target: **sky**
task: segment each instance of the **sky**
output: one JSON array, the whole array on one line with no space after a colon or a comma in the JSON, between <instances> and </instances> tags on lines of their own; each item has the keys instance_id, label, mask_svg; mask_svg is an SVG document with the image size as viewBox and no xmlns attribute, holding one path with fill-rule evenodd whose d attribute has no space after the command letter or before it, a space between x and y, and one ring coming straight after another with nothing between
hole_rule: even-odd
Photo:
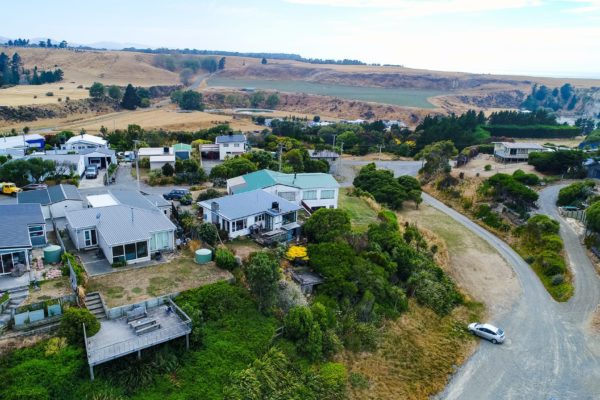
<instances>
[{"instance_id":1,"label":"sky","mask_svg":"<svg viewBox=\"0 0 600 400\"><path fill-rule=\"evenodd\" d=\"M79 44L91 44L101 42L134 43L151 47L186 48L251 52L282 52L317 58L358 59L369 63L398 64L408 67L450 71L571 77L600 77L600 0L255 0L138 1L134 0L73 1L63 0L33 0L25 2L14 1L3 3L0 36L31 38L47 37Z\"/></svg>"}]
</instances>

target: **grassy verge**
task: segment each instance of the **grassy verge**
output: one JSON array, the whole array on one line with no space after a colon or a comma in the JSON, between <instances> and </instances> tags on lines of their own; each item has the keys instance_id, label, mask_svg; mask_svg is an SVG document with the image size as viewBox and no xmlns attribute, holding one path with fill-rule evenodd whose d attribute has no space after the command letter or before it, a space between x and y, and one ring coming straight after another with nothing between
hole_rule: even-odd
<instances>
[{"instance_id":1,"label":"grassy verge","mask_svg":"<svg viewBox=\"0 0 600 400\"><path fill-rule=\"evenodd\" d=\"M523 243L520 237L516 233L516 226L509 221L505 220L503 224L511 228L507 229L500 229L490 226L474 215L477 208L477 198L475 185L479 185L481 180L471 180L465 179L453 188L452 194L436 189L430 185L423 188L425 191L442 202L449 207L454 209L471 219L471 220L500 238L510 245L520 256L526 260L531 257L536 255L540 249L535 247L527 246ZM564 302L569 300L572 296L574 292L574 287L572 283L572 273L568 267L564 272L564 282L557 284L553 284L552 277L544 274L538 264L534 263L530 263L532 269L536 274L550 295L558 302ZM564 253L559 255L564 260Z\"/></svg>"},{"instance_id":2,"label":"grassy verge","mask_svg":"<svg viewBox=\"0 0 600 400\"><path fill-rule=\"evenodd\" d=\"M445 386L456 365L463 363L472 351L477 342L465 329L466 324L480 319L483 312L483 306L479 303L469 303L456 309L449 315L441 317L426 307L419 306L416 302L411 300L407 311L399 320L387 322L381 334L378 350L370 354L343 352L341 357L349 369L350 399L427 399L441 391Z\"/></svg>"},{"instance_id":3,"label":"grassy verge","mask_svg":"<svg viewBox=\"0 0 600 400\"><path fill-rule=\"evenodd\" d=\"M364 198L351 196L348 193L350 189L346 188L342 188L339 192L339 208L346 210L350 216L353 230L360 232L365 232L368 228L369 224L377 222L377 212Z\"/></svg>"}]
</instances>

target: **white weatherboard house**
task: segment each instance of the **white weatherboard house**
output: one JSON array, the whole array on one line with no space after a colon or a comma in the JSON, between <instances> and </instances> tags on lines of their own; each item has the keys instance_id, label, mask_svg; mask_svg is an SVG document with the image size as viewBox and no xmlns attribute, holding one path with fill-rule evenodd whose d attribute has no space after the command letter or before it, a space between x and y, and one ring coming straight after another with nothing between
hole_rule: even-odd
<instances>
[{"instance_id":1,"label":"white weatherboard house","mask_svg":"<svg viewBox=\"0 0 600 400\"><path fill-rule=\"evenodd\" d=\"M41 247L46 245L47 241L46 236L45 221L40 204L13 204L11 205L0 205L0 275L10 274L17 266L22 265L28 268L30 264L30 252L33 247Z\"/></svg>"},{"instance_id":2,"label":"white weatherboard house","mask_svg":"<svg viewBox=\"0 0 600 400\"><path fill-rule=\"evenodd\" d=\"M61 184L59 185L51 186L46 189L27 191L21 192L17 194L17 199L19 204L40 204L45 219L54 218L60 218L65 217L66 212L70 210L79 210L83 208L83 200L77 188L73 185L65 185Z\"/></svg>"},{"instance_id":3,"label":"white weatherboard house","mask_svg":"<svg viewBox=\"0 0 600 400\"><path fill-rule=\"evenodd\" d=\"M332 175L323 173L305 173L287 174L264 169L227 180L227 185L228 193L233 194L237 194L258 189L262 189L281 198L303 207L308 211L312 211L321 208L337 208L338 204L339 188L339 183L334 179Z\"/></svg>"},{"instance_id":4,"label":"white weatherboard house","mask_svg":"<svg viewBox=\"0 0 600 400\"><path fill-rule=\"evenodd\" d=\"M45 145L45 139L43 136L36 134L25 134L27 135L7 136L0 137L0 154L5 155L10 155L14 158L23 157L27 149L43 150Z\"/></svg>"},{"instance_id":5,"label":"white weatherboard house","mask_svg":"<svg viewBox=\"0 0 600 400\"><path fill-rule=\"evenodd\" d=\"M246 152L247 144L247 140L245 135L241 134L232 134L228 135L217 136L215 139L215 144L217 144L219 149L219 159L222 160L240 155Z\"/></svg>"},{"instance_id":6,"label":"white weatherboard house","mask_svg":"<svg viewBox=\"0 0 600 400\"><path fill-rule=\"evenodd\" d=\"M289 240L298 235L300 226L297 221L297 213L302 208L293 203L260 189L200 202L197 204L202 208L204 221L214 224L228 233L230 239L260 231L279 233L284 233Z\"/></svg>"},{"instance_id":7,"label":"white weatherboard house","mask_svg":"<svg viewBox=\"0 0 600 400\"><path fill-rule=\"evenodd\" d=\"M98 200L97 207L67 212L67 229L76 249L81 250L100 248L107 259L110 263L124 261L131 264L150 260L152 254L161 251L172 251L175 246L175 226L164 213L161 209L153 205L151 200L136 192L114 191L109 194L112 200L108 205Z\"/></svg>"},{"instance_id":8,"label":"white weatherboard house","mask_svg":"<svg viewBox=\"0 0 600 400\"><path fill-rule=\"evenodd\" d=\"M494 157L501 162L522 161L527 161L530 153L548 151L545 147L535 143L517 142L514 143L510 142L494 142Z\"/></svg>"},{"instance_id":9,"label":"white weatherboard house","mask_svg":"<svg viewBox=\"0 0 600 400\"><path fill-rule=\"evenodd\" d=\"M60 147L64 150L73 150L75 151L89 149L108 148L108 142L100 137L88 134L82 134L69 138L65 144Z\"/></svg>"}]
</instances>

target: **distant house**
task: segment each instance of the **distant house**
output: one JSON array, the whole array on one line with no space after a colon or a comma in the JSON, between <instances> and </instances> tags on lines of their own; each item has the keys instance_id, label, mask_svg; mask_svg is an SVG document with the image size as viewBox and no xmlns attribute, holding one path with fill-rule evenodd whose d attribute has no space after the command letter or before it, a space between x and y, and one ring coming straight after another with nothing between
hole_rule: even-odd
<instances>
[{"instance_id":1,"label":"distant house","mask_svg":"<svg viewBox=\"0 0 600 400\"><path fill-rule=\"evenodd\" d=\"M300 226L297 218L297 214L301 207L277 196L259 189L200 202L197 204L202 208L204 221L215 224L222 230L226 231L230 239L262 231L269 236L282 235L287 241L298 235Z\"/></svg>"},{"instance_id":2,"label":"distant house","mask_svg":"<svg viewBox=\"0 0 600 400\"><path fill-rule=\"evenodd\" d=\"M186 160L191 158L192 146L188 144L178 143L173 146L173 152L176 158L182 160Z\"/></svg>"},{"instance_id":3,"label":"distant house","mask_svg":"<svg viewBox=\"0 0 600 400\"><path fill-rule=\"evenodd\" d=\"M148 158L155 156L161 156L174 155L172 147L168 147L149 147L139 148L137 156L141 159Z\"/></svg>"},{"instance_id":4,"label":"distant house","mask_svg":"<svg viewBox=\"0 0 600 400\"><path fill-rule=\"evenodd\" d=\"M100 137L88 134L79 134L81 135L74 136L68 139L66 143L60 147L64 150L80 150L102 148L108 148L108 142Z\"/></svg>"},{"instance_id":5,"label":"distant house","mask_svg":"<svg viewBox=\"0 0 600 400\"><path fill-rule=\"evenodd\" d=\"M530 153L537 152L548 151L545 147L535 143L517 142L513 143L509 142L494 142L494 156L498 161L505 162L527 161Z\"/></svg>"},{"instance_id":6,"label":"distant house","mask_svg":"<svg viewBox=\"0 0 600 400\"><path fill-rule=\"evenodd\" d=\"M331 163L336 161L340 156L337 152L329 150L314 150L310 149L312 150L308 150L309 155L311 159L319 160L323 160Z\"/></svg>"},{"instance_id":7,"label":"distant house","mask_svg":"<svg viewBox=\"0 0 600 400\"><path fill-rule=\"evenodd\" d=\"M66 213L68 232L73 243L78 250L99 248L110 263L122 261L131 264L150 260L151 255L159 251L173 251L175 244L175 226L164 213L149 202L136 204L138 200L131 200L137 205L130 205L115 199L115 204L98 206L77 211L70 211ZM110 196L114 199L121 196L113 194ZM129 194L122 194L121 200L125 198Z\"/></svg>"},{"instance_id":8,"label":"distant house","mask_svg":"<svg viewBox=\"0 0 600 400\"><path fill-rule=\"evenodd\" d=\"M169 164L174 167L176 159L175 155L165 155L161 156L153 156L149 157L150 166L150 170L154 170L161 169L167 164Z\"/></svg>"},{"instance_id":9,"label":"distant house","mask_svg":"<svg viewBox=\"0 0 600 400\"><path fill-rule=\"evenodd\" d=\"M321 208L337 208L339 191L339 183L334 179L332 175L323 173L305 173L287 174L264 169L227 180L227 189L229 194L237 194L258 189L263 189L272 194L312 211Z\"/></svg>"},{"instance_id":10,"label":"distant house","mask_svg":"<svg viewBox=\"0 0 600 400\"><path fill-rule=\"evenodd\" d=\"M55 161L56 165L56 173L62 175L71 175L71 173L81 176L84 174L86 166L84 156L80 154L63 154L41 153L35 153L26 157L26 159L33 158L38 158Z\"/></svg>"},{"instance_id":11,"label":"distant house","mask_svg":"<svg viewBox=\"0 0 600 400\"><path fill-rule=\"evenodd\" d=\"M594 159L592 158L588 158L583 164L586 169L587 173L587 178L598 179L600 179L600 163Z\"/></svg>"},{"instance_id":12,"label":"distant house","mask_svg":"<svg viewBox=\"0 0 600 400\"><path fill-rule=\"evenodd\" d=\"M89 208L98 208L119 205L123 205L153 211L159 210L163 214L170 218L171 212L172 204L159 195L145 194L136 191L124 190L111 190L106 193L86 196L86 206Z\"/></svg>"},{"instance_id":13,"label":"distant house","mask_svg":"<svg viewBox=\"0 0 600 400\"><path fill-rule=\"evenodd\" d=\"M0 205L0 275L10 274L17 267L21 265L28 269L31 257L30 252L33 247L40 247L45 246L47 242L45 225L45 221L40 204L15 204L11 205Z\"/></svg>"},{"instance_id":14,"label":"distant house","mask_svg":"<svg viewBox=\"0 0 600 400\"><path fill-rule=\"evenodd\" d=\"M25 191L17 194L17 200L19 204L37 204L41 205L42 212L45 219L53 218L60 218L65 217L66 211L83 209L83 199L80 194L78 189L73 185L65 185L61 184L59 185L51 186L46 189L40 190Z\"/></svg>"},{"instance_id":15,"label":"distant house","mask_svg":"<svg viewBox=\"0 0 600 400\"><path fill-rule=\"evenodd\" d=\"M107 148L97 147L99 148L80 150L78 153L84 157L84 163L86 167L93 165L101 169L107 168L109 164L112 164L117 162L116 154L115 151Z\"/></svg>"},{"instance_id":16,"label":"distant house","mask_svg":"<svg viewBox=\"0 0 600 400\"><path fill-rule=\"evenodd\" d=\"M23 157L26 153L27 149L43 150L45 146L45 139L43 136L36 134L26 134L28 135L8 136L4 136L0 138L0 155L10 155L14 158Z\"/></svg>"},{"instance_id":17,"label":"distant house","mask_svg":"<svg viewBox=\"0 0 600 400\"><path fill-rule=\"evenodd\" d=\"M247 140L245 135L239 134L231 134L229 135L217 136L215 140L215 144L219 145L219 159L222 160L240 155L246 152L247 146Z\"/></svg>"}]
</instances>

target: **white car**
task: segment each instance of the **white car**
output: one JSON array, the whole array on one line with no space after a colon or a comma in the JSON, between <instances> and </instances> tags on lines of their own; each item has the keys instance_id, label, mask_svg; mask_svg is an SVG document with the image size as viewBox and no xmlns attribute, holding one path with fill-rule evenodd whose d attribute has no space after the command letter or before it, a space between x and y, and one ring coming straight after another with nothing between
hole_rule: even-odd
<instances>
[{"instance_id":1,"label":"white car","mask_svg":"<svg viewBox=\"0 0 600 400\"><path fill-rule=\"evenodd\" d=\"M472 323L468 325L468 330L473 334L481 337L490 341L495 344L500 344L504 342L505 338L505 334L503 330L494 326L489 324Z\"/></svg>"}]
</instances>

